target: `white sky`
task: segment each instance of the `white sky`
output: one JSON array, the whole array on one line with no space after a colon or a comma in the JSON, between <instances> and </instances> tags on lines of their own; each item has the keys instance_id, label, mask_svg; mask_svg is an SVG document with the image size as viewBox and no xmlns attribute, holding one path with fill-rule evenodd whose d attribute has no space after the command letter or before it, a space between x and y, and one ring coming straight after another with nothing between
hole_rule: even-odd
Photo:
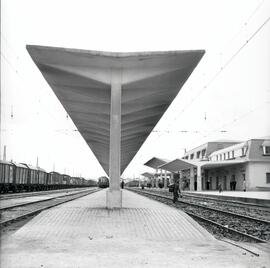
<instances>
[{"instance_id":1,"label":"white sky","mask_svg":"<svg viewBox=\"0 0 270 268\"><path fill-rule=\"evenodd\" d=\"M72 121L66 117L66 112L30 58L25 48L26 44L53 46L106 51L151 51L197 49L205 49L206 53L202 60L156 127L150 136L124 173L124 177L136 177L144 171L151 171L142 165L150 158L156 156L171 159L182 156L185 149L190 149L210 140L223 139L244 140L270 135L270 20L270 0L211 0L164 1L150 0L83 1L37 0L3 0L1 11L1 158L3 154L3 146L7 145L7 159L19 162L24 162L35 165L38 156L40 166L51 172L55 164L55 171L72 175L81 175L87 178L96 178L104 173L91 151L76 129ZM248 43L245 42L256 33Z\"/></svg>"}]
</instances>

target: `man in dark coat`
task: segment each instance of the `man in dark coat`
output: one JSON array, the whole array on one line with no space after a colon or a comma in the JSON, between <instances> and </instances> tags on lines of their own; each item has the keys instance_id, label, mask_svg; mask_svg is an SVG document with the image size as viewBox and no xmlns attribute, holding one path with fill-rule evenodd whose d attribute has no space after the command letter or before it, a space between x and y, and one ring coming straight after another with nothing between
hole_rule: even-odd
<instances>
[{"instance_id":1,"label":"man in dark coat","mask_svg":"<svg viewBox=\"0 0 270 268\"><path fill-rule=\"evenodd\" d=\"M179 185L179 181L176 181L174 185L173 194L173 203L174 203L178 200L179 196L179 193L182 198L181 191Z\"/></svg>"}]
</instances>

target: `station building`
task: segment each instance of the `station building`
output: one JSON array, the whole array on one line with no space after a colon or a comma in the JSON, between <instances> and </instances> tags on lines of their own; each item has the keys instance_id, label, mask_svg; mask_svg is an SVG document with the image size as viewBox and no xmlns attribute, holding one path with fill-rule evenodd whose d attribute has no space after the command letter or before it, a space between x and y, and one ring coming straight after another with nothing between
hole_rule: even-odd
<instances>
[{"instance_id":1,"label":"station building","mask_svg":"<svg viewBox=\"0 0 270 268\"><path fill-rule=\"evenodd\" d=\"M187 151L182 159L184 159L194 161L201 161L205 160L207 161L211 153L215 152L216 151L239 143L239 141L232 141L220 140L218 141L214 141L205 143L191 150Z\"/></svg>"},{"instance_id":2,"label":"station building","mask_svg":"<svg viewBox=\"0 0 270 268\"><path fill-rule=\"evenodd\" d=\"M176 159L172 161L168 161L156 167L156 178L161 179L158 175L158 170L161 170L159 174L163 174L162 170L174 174L178 174L180 178L180 183L183 190L217 190L220 188L223 190L236 190L240 191L247 190L270 190L270 138L262 138L260 139L253 139L242 142L240 141L215 141L206 143L186 152L184 156L180 159ZM151 163L157 158L153 158L145 164Z\"/></svg>"},{"instance_id":3,"label":"station building","mask_svg":"<svg viewBox=\"0 0 270 268\"><path fill-rule=\"evenodd\" d=\"M247 141L235 144L231 146L212 152L208 158L208 163L202 166L204 176L202 182L203 183L202 188L207 190L216 189L221 182L222 189L227 190L270 190L270 139L252 139Z\"/></svg>"}]
</instances>

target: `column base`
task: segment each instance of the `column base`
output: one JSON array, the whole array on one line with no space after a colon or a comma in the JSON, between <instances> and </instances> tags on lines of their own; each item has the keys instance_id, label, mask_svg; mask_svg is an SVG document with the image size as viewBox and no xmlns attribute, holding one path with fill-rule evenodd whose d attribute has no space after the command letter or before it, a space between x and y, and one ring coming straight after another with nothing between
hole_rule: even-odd
<instances>
[{"instance_id":1,"label":"column base","mask_svg":"<svg viewBox=\"0 0 270 268\"><path fill-rule=\"evenodd\" d=\"M106 207L107 209L122 208L122 191L120 190L112 190L108 189L106 193Z\"/></svg>"},{"instance_id":2,"label":"column base","mask_svg":"<svg viewBox=\"0 0 270 268\"><path fill-rule=\"evenodd\" d=\"M198 176L197 177L197 191L202 191L202 178Z\"/></svg>"}]
</instances>

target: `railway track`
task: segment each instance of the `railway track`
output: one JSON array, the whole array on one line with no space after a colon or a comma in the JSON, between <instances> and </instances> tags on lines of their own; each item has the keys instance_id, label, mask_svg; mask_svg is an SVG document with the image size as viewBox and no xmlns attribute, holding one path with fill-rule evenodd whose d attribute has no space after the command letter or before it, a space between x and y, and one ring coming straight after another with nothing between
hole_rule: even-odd
<instances>
[{"instance_id":1,"label":"railway track","mask_svg":"<svg viewBox=\"0 0 270 268\"><path fill-rule=\"evenodd\" d=\"M185 193L184 191L182 200L189 203L200 204L207 207L219 209L234 213L253 218L256 218L270 222L270 207L267 205L264 206L260 204L259 205L255 204L250 205L249 203L245 203L232 200L221 200L218 198L211 197L199 196L193 194ZM145 191L155 193L159 193L168 197L172 198L172 194L168 191L163 191L148 189Z\"/></svg>"},{"instance_id":2,"label":"railway track","mask_svg":"<svg viewBox=\"0 0 270 268\"><path fill-rule=\"evenodd\" d=\"M250 203L238 201L227 199L221 199L207 196L197 195L189 193L183 193L183 196L187 198L191 198L199 200L203 200L216 202L220 204L224 203L226 204L230 203L231 206L249 208L256 209L270 212L270 199L269 201L269 205L265 205L261 204Z\"/></svg>"},{"instance_id":3,"label":"railway track","mask_svg":"<svg viewBox=\"0 0 270 268\"><path fill-rule=\"evenodd\" d=\"M85 187L81 188L71 188L63 189L43 191L29 192L16 193L8 194L1 194L0 197L0 201L4 200L13 199L29 197L35 196L46 195L55 193L70 192L76 191L80 191L83 189L89 189L89 187Z\"/></svg>"},{"instance_id":4,"label":"railway track","mask_svg":"<svg viewBox=\"0 0 270 268\"><path fill-rule=\"evenodd\" d=\"M172 198L164 195L149 192L144 190L144 191L132 189L128 189L140 194L141 194L172 206L173 205L176 207L181 209L201 223L206 228L212 233L216 236L228 237L237 241L243 241L265 243L269 244L270 238L270 221L243 215L242 214L230 212L222 210L180 200L175 204L172 203Z\"/></svg>"},{"instance_id":5,"label":"railway track","mask_svg":"<svg viewBox=\"0 0 270 268\"><path fill-rule=\"evenodd\" d=\"M257 206L254 204L250 208L249 204L235 204L234 201L227 201L227 202L223 200L220 202L220 200L211 198L210 199L201 197L196 197L184 194L184 200L185 200L190 203L199 204L215 209L220 210L224 210L228 213L239 214L239 217L243 216L243 217L252 219L256 218L256 220L260 220L266 222L266 223L270 223L270 207L261 205Z\"/></svg>"},{"instance_id":6,"label":"railway track","mask_svg":"<svg viewBox=\"0 0 270 268\"><path fill-rule=\"evenodd\" d=\"M22 204L13 205L1 208L0 211L0 227L6 226L7 225L13 222L21 220L34 215L37 214L42 211L59 205L68 202L82 197L93 193L98 191L101 189L90 189L92 190L88 190L69 194L65 195L58 196L44 200L40 200L31 202L27 202Z\"/></svg>"}]
</instances>

